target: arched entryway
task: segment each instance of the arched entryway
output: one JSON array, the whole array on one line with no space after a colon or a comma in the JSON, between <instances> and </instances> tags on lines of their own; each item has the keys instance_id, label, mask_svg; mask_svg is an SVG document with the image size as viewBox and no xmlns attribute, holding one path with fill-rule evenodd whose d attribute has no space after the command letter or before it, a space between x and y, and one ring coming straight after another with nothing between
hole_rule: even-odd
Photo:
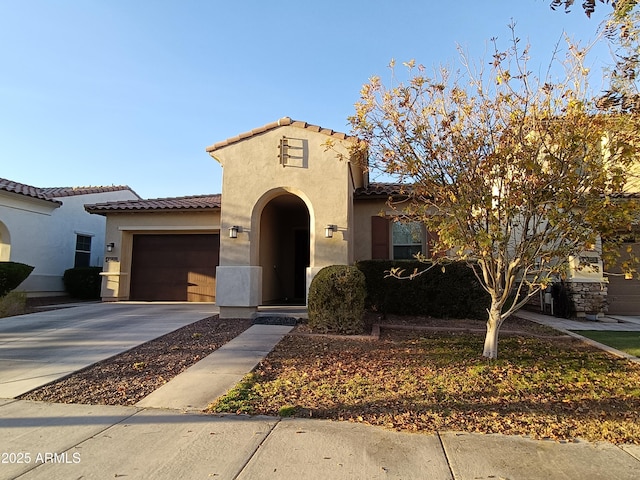
<instances>
[{"instance_id":1,"label":"arched entryway","mask_svg":"<svg viewBox=\"0 0 640 480\"><path fill-rule=\"evenodd\" d=\"M4 223L0 221L0 261L9 261L10 259L11 243L11 239L10 234L8 229Z\"/></svg>"},{"instance_id":2,"label":"arched entryway","mask_svg":"<svg viewBox=\"0 0 640 480\"><path fill-rule=\"evenodd\" d=\"M306 298L306 271L310 261L310 215L306 203L299 197L290 193L282 193L269 201L262 210L260 218L259 263L262 268L262 303L266 305L289 304L305 304Z\"/></svg>"}]
</instances>

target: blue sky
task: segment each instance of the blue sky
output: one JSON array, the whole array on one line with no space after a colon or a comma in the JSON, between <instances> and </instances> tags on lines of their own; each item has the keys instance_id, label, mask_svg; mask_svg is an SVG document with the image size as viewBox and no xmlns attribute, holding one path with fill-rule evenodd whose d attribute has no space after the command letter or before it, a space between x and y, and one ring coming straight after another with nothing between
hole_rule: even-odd
<instances>
[{"instance_id":1,"label":"blue sky","mask_svg":"<svg viewBox=\"0 0 640 480\"><path fill-rule=\"evenodd\" d=\"M326 0L321 2L300 0L247 0L240 2L209 0L0 0L0 177L41 187L128 184L144 199L221 192L222 169L205 151L206 146L286 116L348 133L348 120L361 87L373 74L385 78L389 61L394 58L401 62L414 58L427 67L456 61L456 43L469 50L473 58L481 59L491 37L508 40L510 19L516 20L518 36L532 44L532 66L548 64L552 49L564 33L584 41L594 37L600 20L610 7L600 5L595 17L588 20L577 5L571 14L550 11L548 0ZM604 48L592 61L594 66L609 59Z\"/></svg>"}]
</instances>

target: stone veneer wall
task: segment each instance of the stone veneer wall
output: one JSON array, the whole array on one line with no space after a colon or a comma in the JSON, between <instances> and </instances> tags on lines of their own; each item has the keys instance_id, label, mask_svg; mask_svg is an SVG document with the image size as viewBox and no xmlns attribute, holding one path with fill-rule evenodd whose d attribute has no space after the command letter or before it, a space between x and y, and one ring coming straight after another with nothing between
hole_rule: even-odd
<instances>
[{"instance_id":1,"label":"stone veneer wall","mask_svg":"<svg viewBox=\"0 0 640 480\"><path fill-rule=\"evenodd\" d=\"M567 282L566 286L569 291L569 294L574 304L576 317L583 317L588 313L597 313L604 314L608 309L607 296L608 288L606 283L592 282ZM600 309L593 307L599 305Z\"/></svg>"}]
</instances>

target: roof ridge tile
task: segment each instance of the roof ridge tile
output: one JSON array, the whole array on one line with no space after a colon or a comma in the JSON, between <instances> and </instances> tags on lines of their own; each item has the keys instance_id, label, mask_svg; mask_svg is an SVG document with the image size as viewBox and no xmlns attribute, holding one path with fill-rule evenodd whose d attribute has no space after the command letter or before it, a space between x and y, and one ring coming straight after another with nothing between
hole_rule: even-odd
<instances>
[{"instance_id":1,"label":"roof ridge tile","mask_svg":"<svg viewBox=\"0 0 640 480\"><path fill-rule=\"evenodd\" d=\"M283 117L276 121L268 123L262 126L218 142L206 148L206 151L210 153L214 151L239 142L255 136L283 126L291 126L310 130L343 140L350 140L356 138L345 133L335 131L331 129L325 128L302 121L297 120L293 120L289 117Z\"/></svg>"},{"instance_id":2,"label":"roof ridge tile","mask_svg":"<svg viewBox=\"0 0 640 480\"><path fill-rule=\"evenodd\" d=\"M86 186L56 187L44 187L40 189L46 196L55 198L60 197L91 194L112 192L128 190L130 191L139 198L141 197L127 185L105 185L95 186L90 185Z\"/></svg>"}]
</instances>

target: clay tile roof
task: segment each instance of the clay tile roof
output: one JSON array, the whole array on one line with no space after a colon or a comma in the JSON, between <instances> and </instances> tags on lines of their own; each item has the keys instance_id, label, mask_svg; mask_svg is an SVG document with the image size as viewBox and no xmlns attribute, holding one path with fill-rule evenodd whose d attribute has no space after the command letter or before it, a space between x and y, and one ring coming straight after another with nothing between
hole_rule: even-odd
<instances>
[{"instance_id":1,"label":"clay tile roof","mask_svg":"<svg viewBox=\"0 0 640 480\"><path fill-rule=\"evenodd\" d=\"M380 183L372 182L366 187L356 189L355 193L355 197L360 199L385 197L401 195L406 192L407 185L396 183Z\"/></svg>"},{"instance_id":2,"label":"clay tile roof","mask_svg":"<svg viewBox=\"0 0 640 480\"><path fill-rule=\"evenodd\" d=\"M634 199L640 198L640 192L617 192L619 193L614 193L610 194L611 198Z\"/></svg>"},{"instance_id":3,"label":"clay tile roof","mask_svg":"<svg viewBox=\"0 0 640 480\"><path fill-rule=\"evenodd\" d=\"M128 190L135 194L139 198L140 198L128 185L113 185L111 186L86 186L64 187L47 187L39 189L49 198L64 197L79 195L93 194Z\"/></svg>"},{"instance_id":4,"label":"clay tile roof","mask_svg":"<svg viewBox=\"0 0 640 480\"><path fill-rule=\"evenodd\" d=\"M72 196L128 190L139 197L129 186L96 186L74 187L36 187L5 179L0 177L0 190L16 193L51 202L62 206L62 201L55 200L55 198Z\"/></svg>"},{"instance_id":5,"label":"clay tile roof","mask_svg":"<svg viewBox=\"0 0 640 480\"><path fill-rule=\"evenodd\" d=\"M103 214L111 212L128 212L130 213L152 211L167 211L200 210L219 209L221 205L221 194L214 194L212 195L202 195L164 198L132 200L125 201L109 202L87 205L85 205L85 210L90 213Z\"/></svg>"},{"instance_id":6,"label":"clay tile roof","mask_svg":"<svg viewBox=\"0 0 640 480\"><path fill-rule=\"evenodd\" d=\"M244 140L251 137L258 135L283 126L291 126L310 130L315 132L319 132L329 136L343 140L356 139L344 133L314 125L301 121L292 120L290 117L283 117L283 118L252 130L224 140L206 148L206 151L210 153L214 151Z\"/></svg>"},{"instance_id":7,"label":"clay tile roof","mask_svg":"<svg viewBox=\"0 0 640 480\"><path fill-rule=\"evenodd\" d=\"M6 191L39 199L59 205L63 203L53 199L46 195L43 189L2 178L0 178L0 191Z\"/></svg>"}]
</instances>

